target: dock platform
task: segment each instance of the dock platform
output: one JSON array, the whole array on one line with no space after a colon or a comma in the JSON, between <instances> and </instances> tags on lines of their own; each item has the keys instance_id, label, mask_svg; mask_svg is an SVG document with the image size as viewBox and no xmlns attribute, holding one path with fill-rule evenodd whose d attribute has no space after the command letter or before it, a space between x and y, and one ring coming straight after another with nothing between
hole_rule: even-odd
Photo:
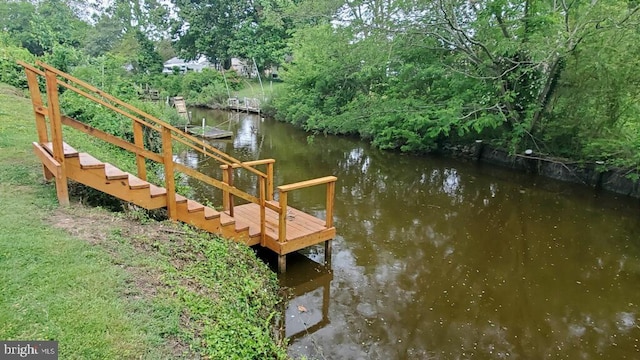
<instances>
[{"instance_id":1,"label":"dock platform","mask_svg":"<svg viewBox=\"0 0 640 360\"><path fill-rule=\"evenodd\" d=\"M188 126L185 128L186 132L192 135L207 139L220 139L229 138L233 137L233 131L224 130L214 127L205 125L204 127L200 126Z\"/></svg>"}]
</instances>

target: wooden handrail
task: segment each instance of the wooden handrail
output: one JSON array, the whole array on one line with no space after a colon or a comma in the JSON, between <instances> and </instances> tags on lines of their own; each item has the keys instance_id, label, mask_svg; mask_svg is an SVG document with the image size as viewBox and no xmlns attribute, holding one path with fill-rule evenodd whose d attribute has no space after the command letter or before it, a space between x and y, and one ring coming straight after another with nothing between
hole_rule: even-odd
<instances>
[{"instance_id":1,"label":"wooden handrail","mask_svg":"<svg viewBox=\"0 0 640 360\"><path fill-rule=\"evenodd\" d=\"M334 176L328 176L324 177L308 180L280 186L276 187L279 191L279 203L280 207L279 222L279 242L286 242L286 224L288 200L288 192L291 191L324 184L327 184L326 201L326 213L325 226L329 228L333 226L333 211L335 192L335 184L338 178Z\"/></svg>"},{"instance_id":2,"label":"wooden handrail","mask_svg":"<svg viewBox=\"0 0 640 360\"><path fill-rule=\"evenodd\" d=\"M62 116L62 123L84 133L92 136L140 156L162 164L164 160L162 156L137 145L131 143L118 137L92 127L82 122L66 116Z\"/></svg>"},{"instance_id":3,"label":"wooden handrail","mask_svg":"<svg viewBox=\"0 0 640 360\"><path fill-rule=\"evenodd\" d=\"M328 176L304 181L278 186L277 189L281 192L286 192L290 191L304 188L323 184L337 181L337 177L333 176Z\"/></svg>"},{"instance_id":4,"label":"wooden handrail","mask_svg":"<svg viewBox=\"0 0 640 360\"><path fill-rule=\"evenodd\" d=\"M220 161L229 165L236 163L241 165L242 162L231 156L208 144L202 142L195 137L187 134L175 127L143 111L136 108L81 80L40 61L36 61L36 64L49 71L67 80L77 84L101 96L106 99L123 107L128 110L154 122L164 128L168 129L174 133L180 134L180 136L200 145L200 147L207 149L221 157ZM262 177L265 174L258 174L255 169L248 166L240 166ZM101 104L115 111L120 112L118 108L112 105ZM198 148L197 151L207 155L202 149ZM66 83L58 81L61 85Z\"/></svg>"},{"instance_id":5,"label":"wooden handrail","mask_svg":"<svg viewBox=\"0 0 640 360\"><path fill-rule=\"evenodd\" d=\"M273 200L273 179L275 159L262 159L244 162L243 164L252 167L262 165L266 165L266 176L259 176L259 185L263 178L266 180L265 187L266 196L265 200L269 201ZM242 167L240 164L225 165L219 165L223 172L223 182L232 186L234 181L233 170ZM223 191L223 209L229 211L232 215L234 204L233 197L229 192ZM271 204L266 203L271 209L280 209Z\"/></svg>"},{"instance_id":6,"label":"wooden handrail","mask_svg":"<svg viewBox=\"0 0 640 360\"><path fill-rule=\"evenodd\" d=\"M326 227L333 227L333 212L336 177L330 176L279 186L278 190L280 195L279 203L273 203L273 192L274 159L266 159L242 162L230 155L133 106L126 103L81 80L39 61L36 62L44 71L22 61L17 62L26 70L34 108L40 143L48 142L46 115L49 119L53 154L50 169L45 167L45 176L55 171L58 197L62 205L68 201L62 131L63 124L126 150L135 154L138 174L141 179L146 180L146 159L164 164L165 185L167 192L167 209L170 218L177 219L175 184L174 176L176 171L223 190L226 210L233 216L233 196L260 205L260 217L261 245L266 245L266 208L275 211L279 216L279 241L286 242L287 197L289 191L325 184L327 185L326 202ZM60 113L58 94L58 85L132 120L134 140L131 142L97 129ZM224 173L222 182L173 160L173 150L174 140L198 152L219 162ZM258 176L258 197L233 187L233 169L245 169ZM162 146L162 154L145 149L144 138L145 127L161 134ZM43 76L47 81L47 107L43 105L38 87L37 76ZM260 165L266 165L265 173L255 168Z\"/></svg>"},{"instance_id":7,"label":"wooden handrail","mask_svg":"<svg viewBox=\"0 0 640 360\"><path fill-rule=\"evenodd\" d=\"M248 166L255 166L267 164L271 164L275 163L275 159L259 159L261 160L246 161L241 163ZM235 163L234 164L228 165L220 165L221 169L225 169L229 166L230 166L234 169L240 168L243 167L239 164Z\"/></svg>"}]
</instances>

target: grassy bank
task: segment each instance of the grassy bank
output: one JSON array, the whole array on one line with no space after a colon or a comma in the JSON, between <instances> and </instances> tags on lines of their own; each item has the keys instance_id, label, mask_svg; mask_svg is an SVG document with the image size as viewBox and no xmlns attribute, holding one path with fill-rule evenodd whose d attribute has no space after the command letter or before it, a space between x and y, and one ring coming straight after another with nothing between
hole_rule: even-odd
<instances>
[{"instance_id":1,"label":"grassy bank","mask_svg":"<svg viewBox=\"0 0 640 360\"><path fill-rule=\"evenodd\" d=\"M271 320L276 316L277 282L274 274L247 248L171 223L150 221L143 212L116 213L75 204L68 208L58 208L53 185L42 181L41 168L32 152L30 143L36 139L30 101L22 96L22 92L0 84L0 269L0 339L39 339L60 341L60 359L205 358L286 358L284 347L273 338ZM105 148L82 137L71 134L77 147L88 150Z\"/></svg>"}]
</instances>

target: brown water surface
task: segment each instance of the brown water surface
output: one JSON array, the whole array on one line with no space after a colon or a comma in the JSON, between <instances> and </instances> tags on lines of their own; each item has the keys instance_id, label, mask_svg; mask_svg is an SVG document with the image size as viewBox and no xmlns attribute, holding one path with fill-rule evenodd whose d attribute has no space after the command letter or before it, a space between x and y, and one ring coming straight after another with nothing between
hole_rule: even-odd
<instances>
[{"instance_id":1,"label":"brown water surface","mask_svg":"<svg viewBox=\"0 0 640 360\"><path fill-rule=\"evenodd\" d=\"M333 174L338 177L334 224L339 235L333 243L332 271L309 262L307 258L323 261L322 248L312 248L302 257L291 256L283 283L292 287L293 296L283 310L291 355L320 359L640 359L640 207L638 201L487 165L430 157L418 157L379 151L356 139L317 135L313 138L289 125L256 116L194 109L194 119L207 118L207 123L237 132L233 140L212 143L242 160L276 158L276 185ZM289 204L322 217L324 212L324 188L290 194ZM220 178L218 166L192 153L181 153L180 159ZM191 182L201 198L219 203L220 195ZM238 187L255 189L255 178L238 178Z\"/></svg>"}]
</instances>

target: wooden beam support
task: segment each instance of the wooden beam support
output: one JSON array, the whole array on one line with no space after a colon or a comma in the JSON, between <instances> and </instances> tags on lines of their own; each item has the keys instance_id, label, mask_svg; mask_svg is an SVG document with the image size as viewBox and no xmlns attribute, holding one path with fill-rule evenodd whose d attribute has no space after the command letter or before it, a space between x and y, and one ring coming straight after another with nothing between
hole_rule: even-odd
<instances>
[{"instance_id":1,"label":"wooden beam support","mask_svg":"<svg viewBox=\"0 0 640 360\"><path fill-rule=\"evenodd\" d=\"M279 255L278 258L278 272L282 274L286 272L286 254L282 255Z\"/></svg>"},{"instance_id":2,"label":"wooden beam support","mask_svg":"<svg viewBox=\"0 0 640 360\"><path fill-rule=\"evenodd\" d=\"M63 147L63 139L61 119L58 91L58 83L56 74L47 70L45 74L46 82L49 117L51 125L51 130L53 154L54 159L60 164L61 172L60 176L56 177L56 190L58 199L61 206L69 206L69 199L67 179Z\"/></svg>"},{"instance_id":3,"label":"wooden beam support","mask_svg":"<svg viewBox=\"0 0 640 360\"><path fill-rule=\"evenodd\" d=\"M331 266L332 250L332 240L326 240L324 244L324 251L325 257L324 261L326 266L329 267Z\"/></svg>"},{"instance_id":4,"label":"wooden beam support","mask_svg":"<svg viewBox=\"0 0 640 360\"><path fill-rule=\"evenodd\" d=\"M39 87L37 73L29 68L25 68L31 100L33 105L36 127L38 138L38 143L43 144L49 142L47 126L45 117L47 114L44 107L41 93ZM54 175L43 163L43 177L48 181L54 177Z\"/></svg>"},{"instance_id":5,"label":"wooden beam support","mask_svg":"<svg viewBox=\"0 0 640 360\"><path fill-rule=\"evenodd\" d=\"M41 161L43 165L52 176L57 177L61 176L62 172L60 163L53 158L42 146L36 142L32 143L35 153Z\"/></svg>"}]
</instances>

